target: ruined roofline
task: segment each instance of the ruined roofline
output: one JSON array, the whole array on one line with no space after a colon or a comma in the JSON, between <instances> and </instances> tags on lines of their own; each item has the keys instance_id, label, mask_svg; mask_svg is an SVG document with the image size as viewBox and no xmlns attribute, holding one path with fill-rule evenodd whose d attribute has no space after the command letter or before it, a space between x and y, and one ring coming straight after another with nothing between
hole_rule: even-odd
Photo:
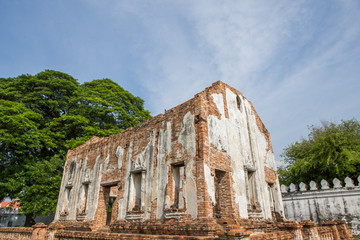
<instances>
[{"instance_id":1,"label":"ruined roofline","mask_svg":"<svg viewBox=\"0 0 360 240\"><path fill-rule=\"evenodd\" d=\"M172 112L176 111L176 110L188 105L190 102L195 100L195 96L189 100L174 107L168 110L165 110L165 113L161 113L138 124L136 126L127 128L120 132L115 134L110 135L106 137L100 137L94 136L90 139L81 145L73 149L69 149L67 155L71 155L71 153L76 152L80 152L87 149L90 145L91 146L95 145L99 143L103 143L109 141L114 138L119 136L120 135L126 135L126 134L131 132L135 132L140 129L145 128L149 125L154 124L161 122L169 116Z\"/></svg>"},{"instance_id":2,"label":"ruined roofline","mask_svg":"<svg viewBox=\"0 0 360 240\"><path fill-rule=\"evenodd\" d=\"M195 96L199 95L204 92L208 91L214 87L218 86L216 85L224 87L224 89L228 88L232 91L238 95L242 96L244 99L248 101L251 107L251 108L255 115L256 121L259 131L263 133L268 143L268 151L269 149L272 153L273 151L272 144L271 142L270 133L265 126L254 107L252 102L245 97L240 91L221 81L219 80L215 82L210 86L208 87L203 91L195 95Z\"/></svg>"},{"instance_id":3,"label":"ruined roofline","mask_svg":"<svg viewBox=\"0 0 360 240\"><path fill-rule=\"evenodd\" d=\"M266 128L256 111L251 101L250 101L238 90L219 80L218 80L210 86L206 88L202 91L194 95L194 97L168 110L165 110L165 113L161 113L151 118L144 121L133 127L129 127L121 132L105 137L101 137L93 136L92 138L81 145L73 149L69 150L67 155L69 155L73 152L79 152L83 150L87 149L88 146L95 145L100 142L106 142L120 135L125 135L130 132L135 131L139 129L144 128L148 125L158 123L162 121L167 118L170 114L181 108L186 106L197 98L204 94L208 92L212 89L218 87L225 89L228 88L236 94L241 96L249 102L251 108L255 115L257 125L259 129L265 136L267 140L268 144L268 148L272 153L273 151L269 132Z\"/></svg>"}]
</instances>

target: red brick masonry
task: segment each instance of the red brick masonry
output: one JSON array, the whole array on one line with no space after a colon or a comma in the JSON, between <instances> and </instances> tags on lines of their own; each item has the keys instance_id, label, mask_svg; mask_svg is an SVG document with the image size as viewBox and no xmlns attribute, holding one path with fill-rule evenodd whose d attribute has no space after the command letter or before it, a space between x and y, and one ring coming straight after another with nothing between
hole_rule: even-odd
<instances>
[{"instance_id":1,"label":"red brick masonry","mask_svg":"<svg viewBox=\"0 0 360 240\"><path fill-rule=\"evenodd\" d=\"M326 221L319 227L312 221L293 222L283 220L283 216L280 188L276 171L272 164L265 165L268 153L272 154L272 148L269 134L250 102L247 108L248 113L241 108L240 92L221 82L217 82L188 101L159 115L121 133L104 138L95 137L78 148L69 151L64 169L64 176L60 193L55 221L51 225L37 224L30 228L0 228L0 240L11 239L37 240L128 239L294 239L298 240L315 239L352 239L350 228L343 221ZM233 161L244 161L222 149L218 149L210 139L211 126L207 119L230 118L234 109L243 120L243 127L248 135L243 139L249 139L249 152L259 153L257 146L262 148L261 154L253 154L250 160L255 162L254 166L234 168ZM146 184L140 184L140 204L136 203L135 195L130 198L129 176L135 181L140 176L144 183L153 183L151 191L145 191ZM175 187L175 175L180 179L180 168L189 175L185 182L189 190L182 192L183 203L178 203L180 187ZM262 144L256 145L256 137L250 141L252 132L260 133ZM244 201L240 204L235 201L242 186ZM108 220L107 215L110 196L114 199ZM235 177L242 170L247 182ZM266 193L270 187L274 185L272 199ZM212 96L222 94L223 98L215 102ZM165 135L171 148L165 151ZM233 98L226 98L227 89L231 90ZM214 185L214 196L210 194L211 180ZM189 125L183 124L187 116L191 116ZM216 105L220 103L225 107L221 112ZM253 187L247 193L246 184ZM243 181L239 188L236 181ZM163 172L161 168L165 166L169 168ZM251 128L249 122L250 116L253 124ZM250 185L252 179L258 180ZM123 153L119 154L118 149L122 149ZM237 148L248 146L244 144ZM121 213L127 213L128 218Z\"/></svg>"},{"instance_id":2,"label":"red brick masonry","mask_svg":"<svg viewBox=\"0 0 360 240\"><path fill-rule=\"evenodd\" d=\"M121 239L196 239L202 240L213 239L243 239L256 240L267 239L271 240L290 239L304 240L311 239L329 240L352 239L351 228L342 221L329 221L323 222L321 226L316 226L316 223L309 220L298 223L291 221L273 222L275 221L252 221L244 219L236 224L230 224L227 226L221 226L213 222L199 221L198 223L174 222L152 222L151 224L141 223L133 224L125 223L121 225L112 226L112 229L120 232L110 232L90 231L87 229L74 229L71 225L67 226L60 224L50 224L48 227L40 222L32 227L6 227L0 228L0 240L18 239L23 240L77 240L94 239L98 240ZM161 231L156 230L159 226ZM176 229L182 229L180 232ZM207 236L203 235L207 232ZM120 231L127 231L125 233ZM156 232L156 234L151 233Z\"/></svg>"}]
</instances>

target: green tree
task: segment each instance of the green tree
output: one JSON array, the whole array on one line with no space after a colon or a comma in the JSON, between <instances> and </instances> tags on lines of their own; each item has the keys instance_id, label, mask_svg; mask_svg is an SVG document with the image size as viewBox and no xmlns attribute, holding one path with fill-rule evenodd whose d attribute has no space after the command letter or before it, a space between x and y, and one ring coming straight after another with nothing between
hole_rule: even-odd
<instances>
[{"instance_id":1,"label":"green tree","mask_svg":"<svg viewBox=\"0 0 360 240\"><path fill-rule=\"evenodd\" d=\"M343 179L348 176L353 179L357 178L360 171L360 122L354 119L343 121L339 124L331 123L323 123L321 127L316 127L312 126L309 128L310 132L307 139L303 139L288 146L284 149L284 153L281 155L284 159L285 166L279 168L279 174L280 182L287 185L291 183L297 184L301 182L308 183L312 180L319 182L323 179L330 181L334 178Z\"/></svg>"},{"instance_id":2,"label":"green tree","mask_svg":"<svg viewBox=\"0 0 360 240\"><path fill-rule=\"evenodd\" d=\"M40 139L41 137L38 129L41 119L41 115L33 112L25 107L24 104L0 99L0 179L1 183L0 192L0 198L2 199L8 195L10 196L19 191L16 184L8 184L6 191L3 184L12 180L9 177L15 174L18 170L21 163L26 162L29 156L36 154L37 149L41 147Z\"/></svg>"},{"instance_id":3,"label":"green tree","mask_svg":"<svg viewBox=\"0 0 360 240\"><path fill-rule=\"evenodd\" d=\"M41 214L47 214L55 211L66 152L69 149L75 148L95 135L101 137L120 132L127 128L135 125L151 117L149 112L143 108L143 100L133 95L109 79L97 80L88 83L80 84L74 78L67 74L58 71L46 70L33 76L28 74L12 78L0 78L0 198L8 197L13 198L19 198L22 211L27 216L25 225L31 225L35 216Z\"/></svg>"}]
</instances>

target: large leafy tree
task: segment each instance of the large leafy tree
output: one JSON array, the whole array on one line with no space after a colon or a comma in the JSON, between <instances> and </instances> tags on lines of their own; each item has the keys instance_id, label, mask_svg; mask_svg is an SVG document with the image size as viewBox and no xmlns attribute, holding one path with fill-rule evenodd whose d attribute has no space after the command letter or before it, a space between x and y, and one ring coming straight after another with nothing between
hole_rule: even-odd
<instances>
[{"instance_id":1,"label":"large leafy tree","mask_svg":"<svg viewBox=\"0 0 360 240\"><path fill-rule=\"evenodd\" d=\"M315 127L313 126L309 128L310 132L307 139L302 139L286 147L282 156L284 158L285 166L279 168L279 173L280 181L285 184L295 183L296 184L303 182L308 183L312 180L318 182L323 179L330 181L335 178L343 179L348 176L354 179L358 177L360 170L360 122L354 119L343 121L339 124L331 123L327 122L323 123L321 127Z\"/></svg>"},{"instance_id":2,"label":"large leafy tree","mask_svg":"<svg viewBox=\"0 0 360 240\"><path fill-rule=\"evenodd\" d=\"M135 125L151 117L149 112L144 109L143 100L133 95L109 79L95 80L91 82L80 84L74 78L67 74L57 71L47 70L34 75L23 75L13 78L0 78L0 199L6 197L19 198L22 211L27 216L25 225L31 225L36 215L54 212L56 205L66 151L83 143L95 135L101 137L120 132L127 128Z\"/></svg>"}]
</instances>

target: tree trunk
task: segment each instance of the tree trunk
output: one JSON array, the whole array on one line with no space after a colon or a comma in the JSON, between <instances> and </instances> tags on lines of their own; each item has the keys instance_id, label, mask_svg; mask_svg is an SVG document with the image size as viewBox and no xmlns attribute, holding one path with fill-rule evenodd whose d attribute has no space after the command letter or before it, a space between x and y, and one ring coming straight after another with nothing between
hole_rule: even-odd
<instances>
[{"instance_id":1,"label":"tree trunk","mask_svg":"<svg viewBox=\"0 0 360 240\"><path fill-rule=\"evenodd\" d=\"M34 225L35 224L34 215L33 213L28 213L30 214L25 214L26 218L24 227L25 226L26 227L30 227Z\"/></svg>"}]
</instances>

